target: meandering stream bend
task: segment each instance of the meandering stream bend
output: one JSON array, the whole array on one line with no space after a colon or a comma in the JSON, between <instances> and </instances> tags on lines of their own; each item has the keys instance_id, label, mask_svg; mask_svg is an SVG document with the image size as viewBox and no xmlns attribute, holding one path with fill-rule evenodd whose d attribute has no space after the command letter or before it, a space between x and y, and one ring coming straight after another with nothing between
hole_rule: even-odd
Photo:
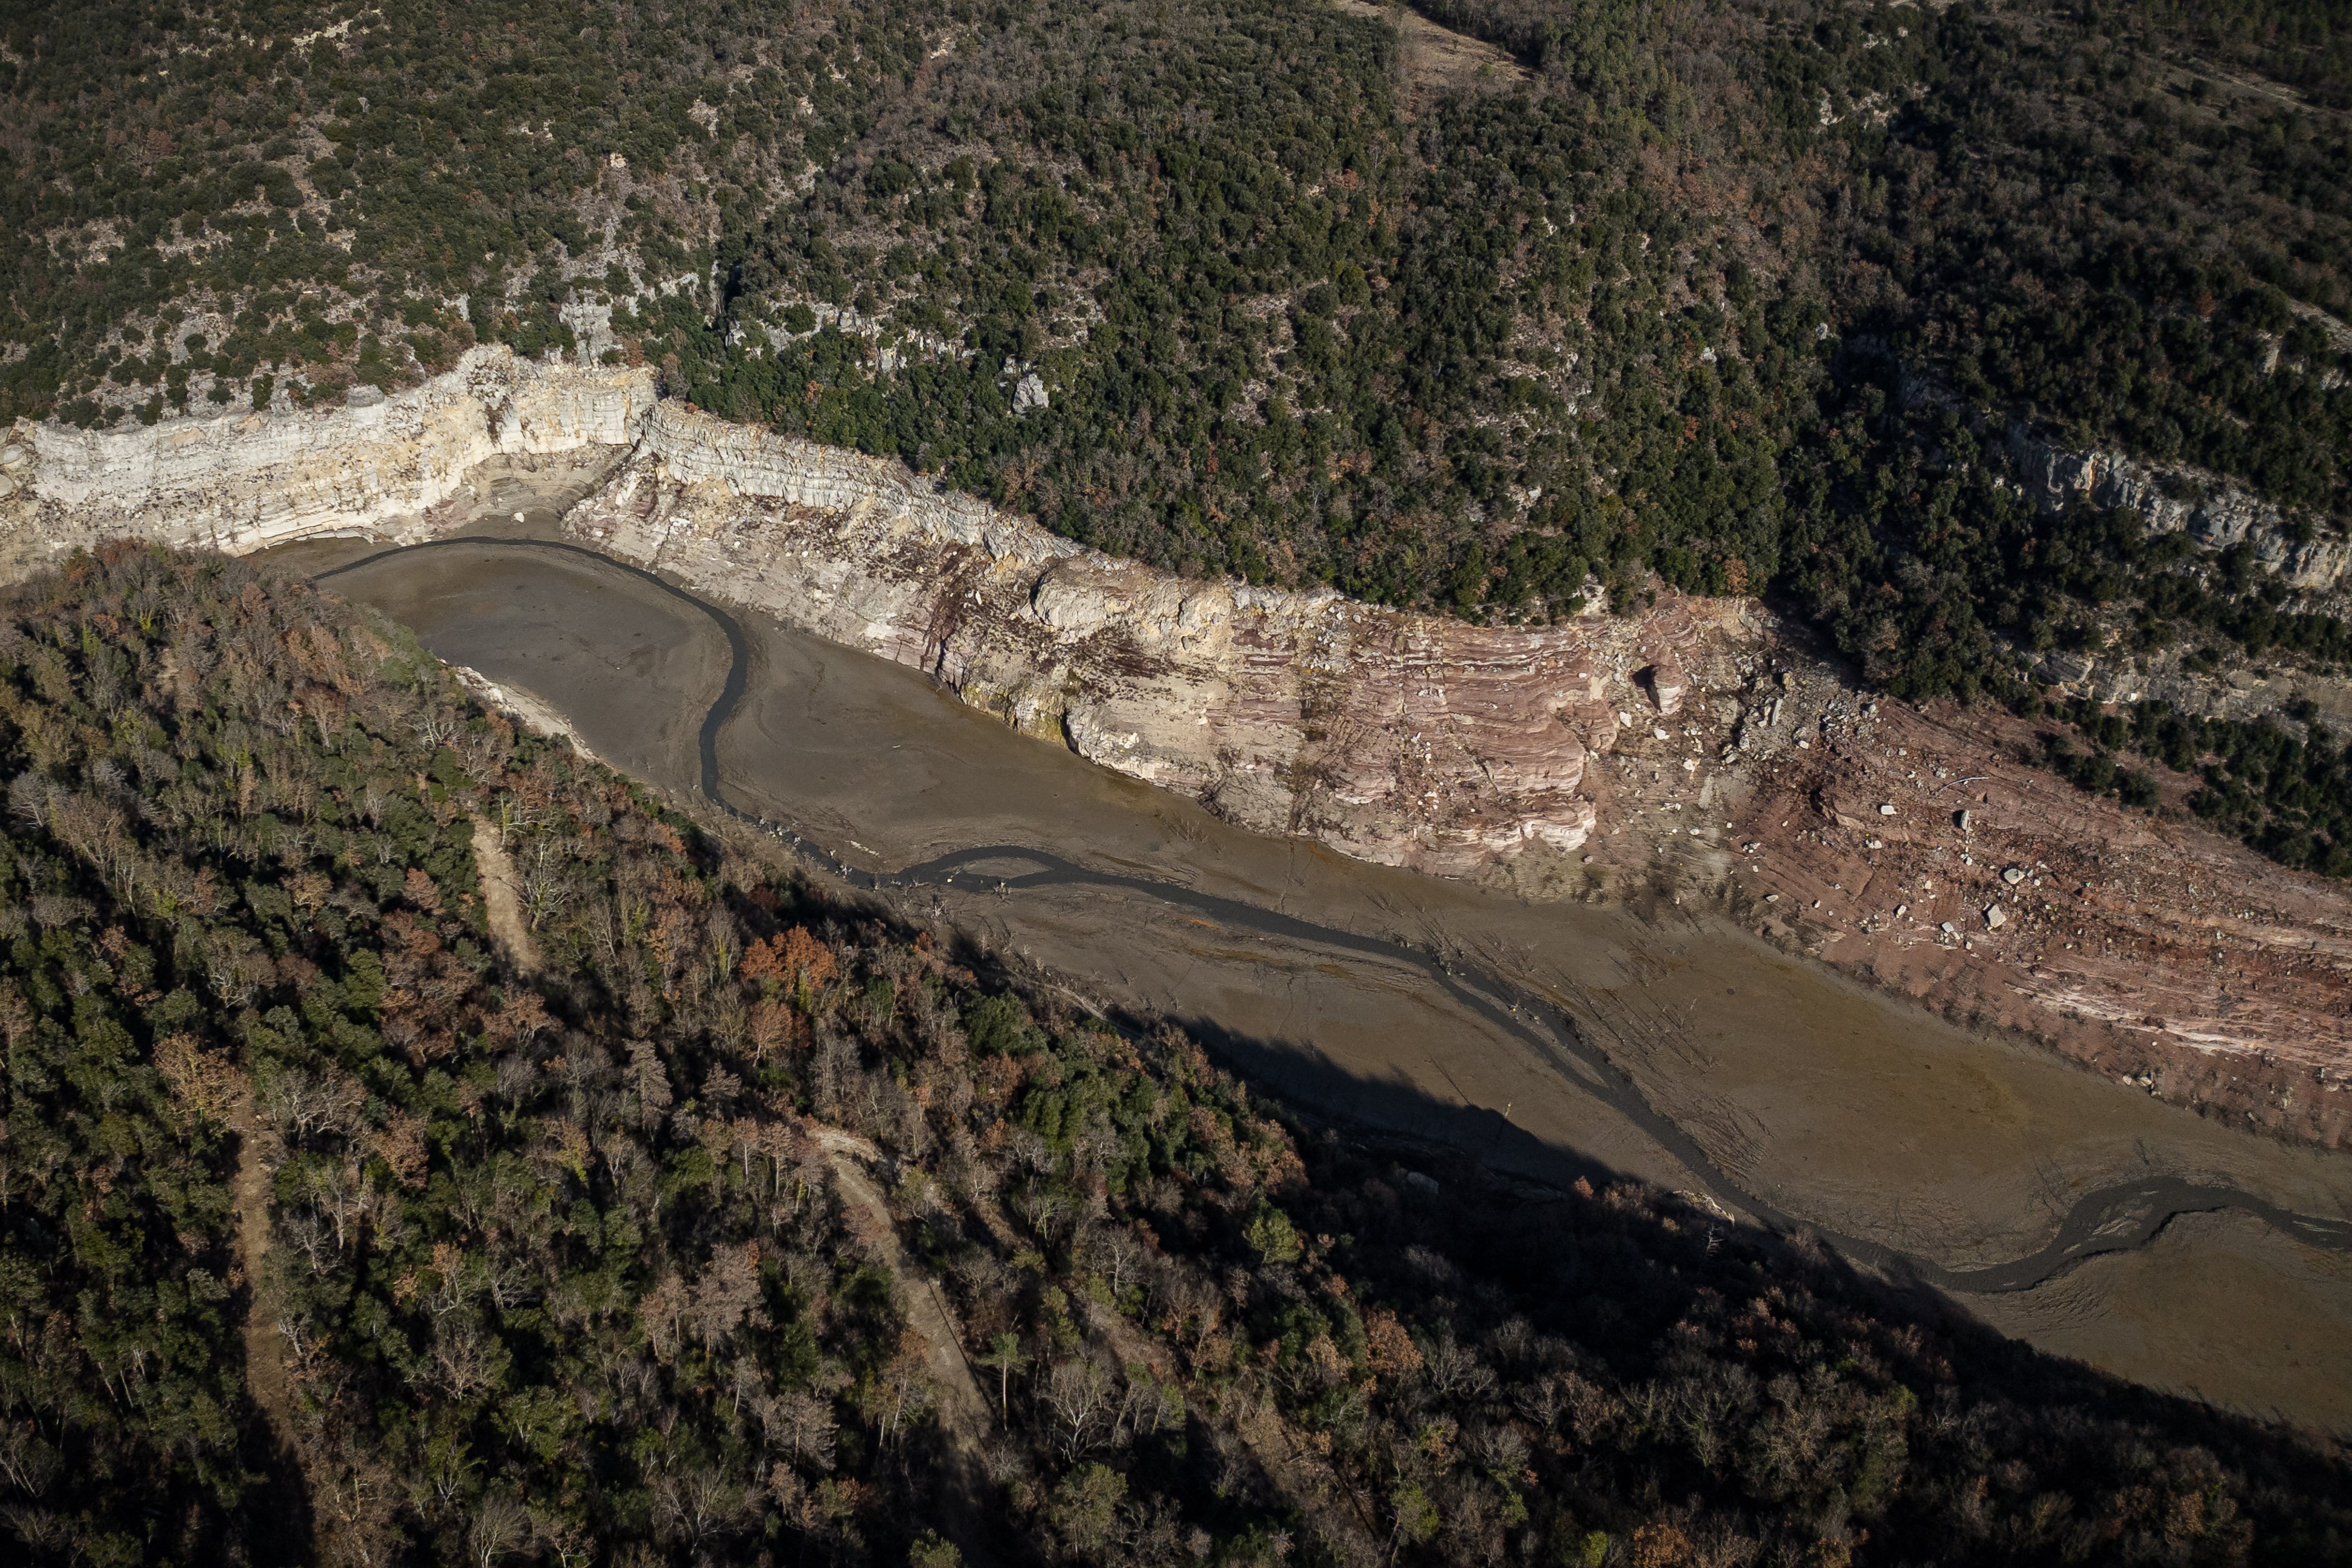
<instances>
[{"instance_id":1,"label":"meandering stream bend","mask_svg":"<svg viewBox=\"0 0 2352 1568\"><path fill-rule=\"evenodd\" d=\"M794 829L727 799L719 742L751 685L751 641L734 615L653 573L582 545L538 538L459 536L365 555L317 574L322 583L421 549L511 547L580 558L641 582L712 622L727 644L727 676L695 734L702 795L715 807L783 841L833 877L871 892L941 888L982 869L1001 896L1053 889L1097 889L1139 898L1233 931L1361 957L1408 972L1559 1069L1666 1150L1717 1200L1782 1233L1803 1226L1860 1264L1958 1293L2011 1293L2037 1289L2093 1258L2146 1248L2177 1218L2193 1213L2243 1213L2311 1247L2352 1256L2352 1220L2294 1212L2233 1184L2159 1174L2112 1184L2078 1195L2041 1249L1991 1268L1957 1268L1792 1214L1727 1171L1684 1126L1651 1102L1633 1077L1557 1004L1474 963L1164 879L1095 868L1023 843L968 847L888 873L857 868Z\"/></svg>"}]
</instances>

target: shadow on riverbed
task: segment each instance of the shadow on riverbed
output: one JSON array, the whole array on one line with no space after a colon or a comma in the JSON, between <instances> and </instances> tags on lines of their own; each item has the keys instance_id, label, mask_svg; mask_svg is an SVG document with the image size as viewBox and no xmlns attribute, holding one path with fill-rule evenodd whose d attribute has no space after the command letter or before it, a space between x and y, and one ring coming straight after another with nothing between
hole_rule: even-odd
<instances>
[{"instance_id":1,"label":"shadow on riverbed","mask_svg":"<svg viewBox=\"0 0 2352 1568\"><path fill-rule=\"evenodd\" d=\"M1902 1337L1913 1324L1941 1340L1948 1376L1968 1401L1991 1398L2139 1425L2173 1443L2196 1442L2276 1484L2328 1496L2346 1483L2344 1449L2352 1424L2331 1426L2277 1410L2231 1411L2192 1393L2150 1387L2014 1340L1972 1310L1969 1302L1912 1273L1864 1269L1811 1227L1777 1228L1742 1220L1688 1193L1667 1194L1605 1164L1538 1139L1490 1110L1443 1102L1405 1081L1368 1079L1326 1058L1309 1043L1250 1037L1207 1017L1134 1017L1109 1012L1106 1020L1131 1034L1172 1024L1203 1045L1221 1064L1279 1100L1308 1167L1310 1191L1349 1192L1372 1176L1431 1215L1446 1257L1465 1268L1464 1289L1505 1285L1538 1330L1616 1348L1629 1369L1651 1366L1661 1341L1742 1303L1771 1301L1801 1321L1852 1309ZM952 954L995 984L1084 1001L1003 956L964 942ZM2275 1447L2273 1422L2284 1422L2314 1446L2308 1450Z\"/></svg>"},{"instance_id":2,"label":"shadow on riverbed","mask_svg":"<svg viewBox=\"0 0 2352 1568\"><path fill-rule=\"evenodd\" d=\"M427 647L563 712L604 758L775 835L813 869L866 891L897 917L1070 978L1127 1017L1180 1017L1255 1080L1362 1130L1471 1152L1494 1171L1559 1191L1617 1171L1793 1235L1813 1233L1866 1268L1951 1290L2001 1326L2162 1384L2352 1427L2352 1373L2334 1349L2352 1314L2352 1241L2345 1165L2213 1127L2007 1043L1970 1036L1700 921L1645 922L1630 911L1528 904L1336 858L1316 845L1243 835L1192 805L1012 732L908 671L762 622L746 623L662 580L563 541L462 538L356 562L354 547L292 558L415 628ZM2205 1232L2168 1228L2178 1215L2247 1215L2224 1272L2196 1268ZM2147 1254L2158 1238L2185 1264L2119 1287L2118 1260Z\"/></svg>"},{"instance_id":3,"label":"shadow on riverbed","mask_svg":"<svg viewBox=\"0 0 2352 1568\"><path fill-rule=\"evenodd\" d=\"M1181 1026L1241 1074L1290 1101L1346 1123L1455 1151L1496 1173L1565 1190L1580 1178L1595 1185L1619 1178L1619 1172L1518 1128L1494 1109L1435 1101L1402 1076L1372 1079L1350 1072L1306 1042L1267 1042L1235 1034L1210 1017L1179 1019ZM1778 1235L1801 1231L1833 1245L1840 1253L1899 1279L1968 1296L2036 1290L2097 1258L2141 1250L2186 1215L2243 1214L2305 1245L2331 1253L2352 1254L2352 1222L2285 1211L2233 1187L2153 1176L2087 1193L2046 1246L2028 1256L1988 1268L1956 1270L1869 1242L1806 1226L1799 1217L1767 1210L1770 1228ZM1724 1218L1735 1217L1720 1205L1686 1192L1679 1195Z\"/></svg>"},{"instance_id":4,"label":"shadow on riverbed","mask_svg":"<svg viewBox=\"0 0 2352 1568\"><path fill-rule=\"evenodd\" d=\"M818 851L803 850L853 886L873 890L940 885L978 867L1003 889L1087 889L1139 896L1211 920L1235 932L1317 947L1418 973L1422 984L1583 1085L1608 1108L1664 1146L1717 1200L1780 1232L1810 1228L1855 1262L1961 1293L1999 1293L2034 1289L2095 1257L2144 1247L2179 1215L2230 1210L2249 1215L2310 1247L2352 1257L2352 1219L2294 1213L2229 1183L2149 1173L2081 1194L2062 1217L2051 1240L2032 1254L1983 1268L1952 1268L1898 1247L1806 1223L1746 1187L1691 1135L1645 1099L1637 1081L1593 1044L1573 1016L1495 973L1386 939L1336 929L1171 882L1088 868L1045 852L1013 845L962 850L892 874L861 873ZM1258 1045L1211 1016L1192 1018L1192 1026L1247 1060L1252 1073L1319 1106L1394 1131L1432 1133L1491 1163L1517 1131L1503 1114L1469 1106L1444 1107L1402 1077L1349 1071L1308 1042L1285 1050ZM1529 1139L1559 1163L1579 1157L1555 1143Z\"/></svg>"},{"instance_id":5,"label":"shadow on riverbed","mask_svg":"<svg viewBox=\"0 0 2352 1568\"><path fill-rule=\"evenodd\" d=\"M1305 1041L1268 1042L1235 1033L1213 1018L1196 1016L1171 1020L1235 1073L1294 1106L1324 1118L1363 1137L1423 1150L1429 1158L1450 1164L1465 1159L1494 1177L1540 1184L1543 1188L1565 1194L1580 1179L1598 1190L1625 1175L1603 1163L1539 1138L1492 1109L1435 1100L1400 1073L1382 1079L1357 1076Z\"/></svg>"}]
</instances>

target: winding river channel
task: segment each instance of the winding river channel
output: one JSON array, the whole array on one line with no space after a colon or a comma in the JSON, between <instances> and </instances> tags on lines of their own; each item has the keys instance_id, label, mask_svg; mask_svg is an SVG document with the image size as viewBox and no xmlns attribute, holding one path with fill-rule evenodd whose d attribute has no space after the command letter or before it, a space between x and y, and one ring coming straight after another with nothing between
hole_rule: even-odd
<instances>
[{"instance_id":1,"label":"winding river channel","mask_svg":"<svg viewBox=\"0 0 2352 1568\"><path fill-rule=\"evenodd\" d=\"M565 721L602 759L763 827L813 866L922 921L1043 963L1095 1005L1176 1016L1266 1087L1338 1116L1453 1149L1539 1183L1629 1174L1680 1190L1728 1217L1814 1235L1858 1265L1937 1288L2000 1330L2137 1380L2352 1434L2352 1162L2249 1136L2071 1068L2023 1043L1969 1032L1779 952L1726 920L1682 911L1542 903L1343 859L1313 844L1244 835L1193 805L1009 731L904 669L707 602L672 583L555 536L552 513L512 491L484 498L509 522L396 551L345 540L285 547L272 557L414 627L427 647Z\"/></svg>"}]
</instances>

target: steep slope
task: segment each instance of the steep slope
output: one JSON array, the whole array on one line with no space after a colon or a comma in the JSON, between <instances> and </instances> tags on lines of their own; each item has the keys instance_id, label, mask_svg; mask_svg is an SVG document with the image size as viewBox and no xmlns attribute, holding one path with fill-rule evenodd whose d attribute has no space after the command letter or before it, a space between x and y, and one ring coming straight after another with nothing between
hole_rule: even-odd
<instances>
[{"instance_id":1,"label":"steep slope","mask_svg":"<svg viewBox=\"0 0 2352 1568\"><path fill-rule=\"evenodd\" d=\"M319 14L263 0L188 8L19 6L0 55L0 135L18 177L0 185L0 411L114 430L249 408L325 407L418 385L485 342L651 373L662 393L740 422L887 457L1096 550L1170 571L1498 624L1559 626L1652 592L1771 596L1893 696L1993 698L2025 716L2077 697L2126 710L2068 718L2100 787L2152 799L2148 761L2207 777L2190 805L2287 867L2352 875L2352 636L2343 616L2352 424L2347 55L2340 8L2297 0L2066 6L1427 0L1425 13L1310 0L1026 0L995 6L681 4L591 22L545 0ZM1444 859L1512 826L1469 820L1383 826L1366 852ZM1306 821L1315 792L1238 779L1236 808L1258 823ZM1402 788L1400 752L1337 792ZM1522 814L1555 844L1575 837L1566 807ZM2117 746L2107 717L2163 744ZM26 482L0 453L0 502Z\"/></svg>"},{"instance_id":2,"label":"steep slope","mask_svg":"<svg viewBox=\"0 0 2352 1568\"><path fill-rule=\"evenodd\" d=\"M1989 1555L2338 1563L2352 1541L2344 1462L2311 1442L2050 1363L1855 1277L1805 1244L1725 1227L1637 1186L1535 1195L1490 1189L1466 1166L1431 1179L1284 1116L1170 1028L1125 1035L766 870L562 745L511 729L391 627L221 557L125 546L72 558L0 605L0 757L13 809L0 844L11 1222L0 1234L0 1527L23 1560L489 1562L525 1556L658 1565L811 1552L842 1563L1381 1563L1452 1568L1508 1557L1969 1563ZM234 1456L258 1426L228 1325L226 1089L246 1077L274 1137L268 1261L310 1514L257 1493ZM514 825L546 968L525 977L492 950L470 845L477 816ZM971 1509L950 1507L941 1405L972 1386L932 1373L941 1326L1004 1393ZM875 1150L871 1191L840 1203L828 1147ZM916 1258L953 1304L927 1338L908 1305ZM887 1227L877 1269L854 1242L850 1214Z\"/></svg>"},{"instance_id":3,"label":"steep slope","mask_svg":"<svg viewBox=\"0 0 2352 1568\"><path fill-rule=\"evenodd\" d=\"M117 531L241 549L361 528L405 541L436 536L479 513L465 465L488 458L569 466L567 526L580 541L735 604L929 674L970 703L1104 765L1199 799L1237 824L1440 874L1503 878L1540 897L1698 894L1731 902L1768 931L1961 1014L2025 1027L2080 1060L2179 1100L2251 1114L2261 1126L2336 1145L2349 1134L2344 995L2352 975L2344 884L2280 870L2176 820L2157 821L2052 777L2053 731L1990 712L1927 714L1864 690L1759 602L1666 595L1621 616L1591 612L1546 627L1486 627L1307 594L1178 578L1104 556L880 460L754 430L653 395L645 374L530 363L497 348L471 351L450 374L367 407L102 433L22 426L26 489L0 506L0 558L25 565ZM2014 866L2036 879L2023 893L1999 876Z\"/></svg>"},{"instance_id":4,"label":"steep slope","mask_svg":"<svg viewBox=\"0 0 2352 1568\"><path fill-rule=\"evenodd\" d=\"M894 454L1091 545L1165 567L1482 613L1558 613L1599 582L1722 593L1787 583L1839 624L1937 561L1935 520L1999 507L1969 469L1996 466L2011 424L2084 450L2216 470L2329 532L2345 510L2345 207L2342 19L2304 0L2087 7L1430 1L1468 69L1423 70L1442 33L1412 12L1304 0L748 6L688 0L654 16L590 21L544 0L317 15L267 0L222 0L194 9L31 5L10 15L0 110L12 160L0 409L91 425L414 384L478 340L657 366L668 394L832 444ZM1832 548L1855 524L1882 539L1885 560ZM1942 684L1932 645L1896 663Z\"/></svg>"}]
</instances>

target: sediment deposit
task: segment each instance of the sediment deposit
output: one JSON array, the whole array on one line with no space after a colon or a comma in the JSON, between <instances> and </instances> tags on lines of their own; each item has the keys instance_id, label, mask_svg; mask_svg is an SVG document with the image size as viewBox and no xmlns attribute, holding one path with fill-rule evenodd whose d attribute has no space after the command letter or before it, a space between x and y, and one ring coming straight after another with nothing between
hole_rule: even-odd
<instances>
[{"instance_id":1,"label":"sediment deposit","mask_svg":"<svg viewBox=\"0 0 2352 1568\"><path fill-rule=\"evenodd\" d=\"M566 517L566 527L621 559L665 571L692 588L929 673L969 701L1109 768L1203 801L1230 820L1263 831L1308 834L1361 858L1456 875L1530 854L1576 850L1592 829L1594 806L1580 790L1589 755L1613 744L1626 713L1675 709L1690 667L1734 663L1761 630L1740 603L1669 601L1638 618L1584 617L1566 627L1507 632L1365 605L1328 591L1300 593L1174 577L1089 551L967 498L940 493L893 463L765 436L666 403L648 416L640 446L610 481Z\"/></svg>"},{"instance_id":2,"label":"sediment deposit","mask_svg":"<svg viewBox=\"0 0 2352 1568\"><path fill-rule=\"evenodd\" d=\"M1335 595L1181 579L1101 555L883 461L766 434L655 398L649 374L532 364L497 348L474 350L453 374L379 403L91 432L24 426L12 439L19 493L5 503L0 568L16 575L74 546L121 534L236 552L359 530L405 542L441 534L462 521L467 472L490 458L627 457L565 524L618 558L663 569L701 592L927 671L970 701L1110 768L1202 800L1231 820L1263 831L1310 834L1353 856L1448 874L1580 847L1595 820L1580 784L1590 752L1607 749L1634 710L1673 712L1687 675L1736 658L1759 629L1743 604L1664 600L1654 612L1625 620L1593 614L1562 628L1507 632L1360 605Z\"/></svg>"},{"instance_id":3,"label":"sediment deposit","mask_svg":"<svg viewBox=\"0 0 2352 1568\"><path fill-rule=\"evenodd\" d=\"M2351 1135L2352 906L2342 886L2287 872L2185 823L2124 812L2014 759L2032 747L1997 715L1922 712L1853 691L1755 601L1660 598L1642 613L1507 630L1359 605L1337 595L1182 579L1101 555L884 461L766 434L656 398L647 374L528 363L495 348L473 352L456 373L375 405L90 433L22 425L0 447L0 575L20 575L74 546L121 534L236 551L336 532L418 542L480 520L466 475L488 459L569 466L585 496L562 520L576 539L703 594L925 672L973 705L1109 768L1197 799L1244 827L1317 837L1353 857L1444 874L1498 876L1530 892L1719 898L1769 936L1958 1013L2032 1029L2072 1056L2158 1091L2334 1144Z\"/></svg>"}]
</instances>

